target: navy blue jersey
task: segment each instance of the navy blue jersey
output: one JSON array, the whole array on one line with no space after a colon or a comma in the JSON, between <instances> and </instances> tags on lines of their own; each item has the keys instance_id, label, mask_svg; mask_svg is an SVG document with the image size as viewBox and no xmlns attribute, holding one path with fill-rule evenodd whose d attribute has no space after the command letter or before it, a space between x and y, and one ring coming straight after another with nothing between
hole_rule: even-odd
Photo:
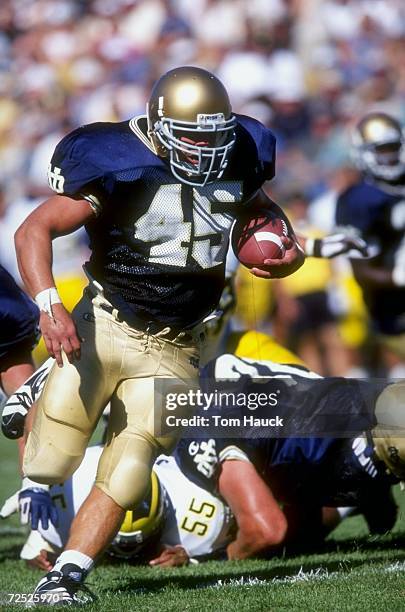
<instances>
[{"instance_id":1,"label":"navy blue jersey","mask_svg":"<svg viewBox=\"0 0 405 612\"><path fill-rule=\"evenodd\" d=\"M341 506L361 505L378 490L398 481L393 477L386 474L385 467L374 461L371 446L364 443L362 437L348 439L326 438L296 438L243 440L239 439L181 439L175 450L175 458L180 468L187 477L199 486L217 494L218 490L218 480L222 462L228 459L249 460L271 489L276 498L284 503L327 506Z\"/></svg>"},{"instance_id":2,"label":"navy blue jersey","mask_svg":"<svg viewBox=\"0 0 405 612\"><path fill-rule=\"evenodd\" d=\"M354 228L368 242L378 248L379 254L370 262L376 266L382 266L392 270L395 254L404 238L405 222L405 201L403 197L387 193L375 185L363 181L352 186L338 197L336 211L336 225ZM405 289L400 287L384 288L372 287L364 283L362 287L364 299L377 330L382 333L389 334L399 334L405 332Z\"/></svg>"},{"instance_id":3,"label":"navy blue jersey","mask_svg":"<svg viewBox=\"0 0 405 612\"><path fill-rule=\"evenodd\" d=\"M274 176L275 140L271 132L253 118L237 116L236 141L226 170L221 180L203 187L193 187L179 182L172 174L167 161L156 156L146 134L146 117L141 117L119 123L97 123L77 129L62 140L56 148L51 162L49 174L50 184L57 193L88 198L98 215L87 227L92 254L88 266L90 273L103 285L107 298L121 311L130 309L139 317L179 327L187 327L200 320L216 306L224 284L224 263L229 242L229 234L234 218L264 182Z\"/></svg>"},{"instance_id":4,"label":"navy blue jersey","mask_svg":"<svg viewBox=\"0 0 405 612\"><path fill-rule=\"evenodd\" d=\"M356 505L376 487L385 486L388 479L383 468L375 463L370 446L363 441L363 432L372 430L376 426L375 403L386 383L382 381L365 381L341 378L322 378L300 366L281 364L266 360L256 361L229 355L223 355L208 364L202 372L201 387L207 393L214 388L230 393L234 387L247 396L265 392L269 384L280 391L276 406L264 408L268 415L276 414L286 419L283 429L291 432L288 438L282 431L273 436L267 429L267 438L263 435L255 436L255 430L241 429L238 437L220 437L221 429L213 430L204 438L195 433L193 437L185 435L176 448L175 457L181 469L191 480L211 491L216 491L221 463L228 459L250 460L271 488L278 499L287 503L308 503L320 505ZM228 402L220 408L225 418L235 410ZM324 433L332 431L341 432L334 435Z\"/></svg>"},{"instance_id":5,"label":"navy blue jersey","mask_svg":"<svg viewBox=\"0 0 405 612\"><path fill-rule=\"evenodd\" d=\"M381 378L368 381L338 377L322 377L300 365L282 364L267 360L256 360L225 354L208 363L200 372L200 387L206 398L212 396L208 409L203 405L196 410L196 415L209 415L211 419L209 426L201 431L202 436L224 436L249 438L318 436L347 437L357 435L366 430L370 430L376 425L375 406L377 399L388 383ZM242 425L237 432L231 428L218 430L212 416L216 414L231 419L237 419ZM282 426L271 430L266 423L268 417L277 417L282 420ZM199 437L192 427L184 430L184 437ZM270 399L258 403L259 396ZM264 425L256 425L263 418Z\"/></svg>"},{"instance_id":6,"label":"navy blue jersey","mask_svg":"<svg viewBox=\"0 0 405 612\"><path fill-rule=\"evenodd\" d=\"M39 330L38 326L39 318L39 310L35 303L19 288L10 274L0 265L0 360L3 362L21 350L31 350L35 345L39 337Z\"/></svg>"}]
</instances>

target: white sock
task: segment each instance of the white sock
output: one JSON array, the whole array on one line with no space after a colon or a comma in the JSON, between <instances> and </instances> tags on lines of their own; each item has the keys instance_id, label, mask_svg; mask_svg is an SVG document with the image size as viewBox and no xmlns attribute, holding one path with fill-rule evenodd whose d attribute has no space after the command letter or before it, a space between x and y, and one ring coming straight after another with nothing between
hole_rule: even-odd
<instances>
[{"instance_id":1,"label":"white sock","mask_svg":"<svg viewBox=\"0 0 405 612\"><path fill-rule=\"evenodd\" d=\"M94 561L88 556L83 553L73 550L67 550L62 552L60 556L57 559L55 565L53 569L59 571L60 571L62 566L68 563L75 564L88 573L92 569L94 565Z\"/></svg>"}]
</instances>

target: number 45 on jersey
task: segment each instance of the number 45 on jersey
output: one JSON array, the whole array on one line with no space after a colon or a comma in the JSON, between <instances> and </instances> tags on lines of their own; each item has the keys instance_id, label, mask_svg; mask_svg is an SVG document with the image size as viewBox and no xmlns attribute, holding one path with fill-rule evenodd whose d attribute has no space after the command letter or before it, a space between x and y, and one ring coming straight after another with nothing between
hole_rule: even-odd
<instances>
[{"instance_id":1,"label":"number 45 on jersey","mask_svg":"<svg viewBox=\"0 0 405 612\"><path fill-rule=\"evenodd\" d=\"M189 189L179 184L169 184L160 186L153 199L147 212L138 219L135 225L134 238L147 243L153 243L150 247L149 258L150 262L185 268L191 258L205 269L212 268L224 262L228 248L229 234L234 218L230 213L212 212L213 204L239 202L241 198L241 182L234 182L225 182L192 189L192 211L189 203L187 208L182 201L183 189Z\"/></svg>"}]
</instances>

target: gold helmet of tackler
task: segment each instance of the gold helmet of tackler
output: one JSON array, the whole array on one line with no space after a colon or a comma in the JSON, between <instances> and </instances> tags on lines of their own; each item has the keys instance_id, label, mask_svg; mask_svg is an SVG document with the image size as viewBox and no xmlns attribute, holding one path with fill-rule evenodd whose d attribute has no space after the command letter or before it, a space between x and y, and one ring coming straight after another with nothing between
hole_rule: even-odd
<instances>
[{"instance_id":1,"label":"gold helmet of tackler","mask_svg":"<svg viewBox=\"0 0 405 612\"><path fill-rule=\"evenodd\" d=\"M114 556L127 559L139 556L142 551L148 546L155 542L159 536L163 527L165 505L166 503L166 493L164 488L160 483L156 473L152 470L151 477L151 485L147 496L135 510L128 510L125 515L124 520L118 533L109 548L109 552Z\"/></svg>"},{"instance_id":2,"label":"gold helmet of tackler","mask_svg":"<svg viewBox=\"0 0 405 612\"><path fill-rule=\"evenodd\" d=\"M379 459L384 462L389 472L401 480L405 480L405 381L401 381L387 386L378 397L376 404L375 415L377 423L376 427L372 431L372 435L375 452Z\"/></svg>"},{"instance_id":3,"label":"gold helmet of tackler","mask_svg":"<svg viewBox=\"0 0 405 612\"><path fill-rule=\"evenodd\" d=\"M352 152L354 160L358 168L378 180L389 182L395 182L405 175L405 145L403 129L396 119L382 112L373 112L368 114L359 121L352 133Z\"/></svg>"},{"instance_id":4,"label":"gold helmet of tackler","mask_svg":"<svg viewBox=\"0 0 405 612\"><path fill-rule=\"evenodd\" d=\"M148 133L156 152L159 156L168 158L173 175L184 183L195 186L202 186L220 178L228 164L229 156L235 141L235 118L232 113L231 105L226 89L218 78L206 70L190 66L184 66L169 71L160 78L153 87L147 107Z\"/></svg>"}]
</instances>

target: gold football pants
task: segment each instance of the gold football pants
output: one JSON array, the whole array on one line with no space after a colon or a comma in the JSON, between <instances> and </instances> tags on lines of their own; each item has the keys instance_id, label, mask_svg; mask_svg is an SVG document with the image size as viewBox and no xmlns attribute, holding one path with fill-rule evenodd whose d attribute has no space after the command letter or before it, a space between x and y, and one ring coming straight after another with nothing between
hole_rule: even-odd
<instances>
[{"instance_id":1,"label":"gold football pants","mask_svg":"<svg viewBox=\"0 0 405 612\"><path fill-rule=\"evenodd\" d=\"M90 297L86 293L72 313L80 336L83 340L81 347L81 359L70 365L65 356L62 369L55 364L49 375L39 401L32 431L28 438L24 459L24 473L35 481L48 484L60 483L69 478L81 463L86 447L106 404L111 401L111 411L106 444L98 466L96 485L125 509L129 509L141 501L149 485L149 474L156 455L162 452L170 452L176 442L176 433L163 437L156 437L154 424L159 417L154 408L154 378L175 379L181 391L198 377L198 341L192 339L187 343L180 337L170 342L164 338L164 329L160 334L150 335L118 320L116 311L106 312L101 306L109 303L101 296Z\"/></svg>"}]
</instances>

